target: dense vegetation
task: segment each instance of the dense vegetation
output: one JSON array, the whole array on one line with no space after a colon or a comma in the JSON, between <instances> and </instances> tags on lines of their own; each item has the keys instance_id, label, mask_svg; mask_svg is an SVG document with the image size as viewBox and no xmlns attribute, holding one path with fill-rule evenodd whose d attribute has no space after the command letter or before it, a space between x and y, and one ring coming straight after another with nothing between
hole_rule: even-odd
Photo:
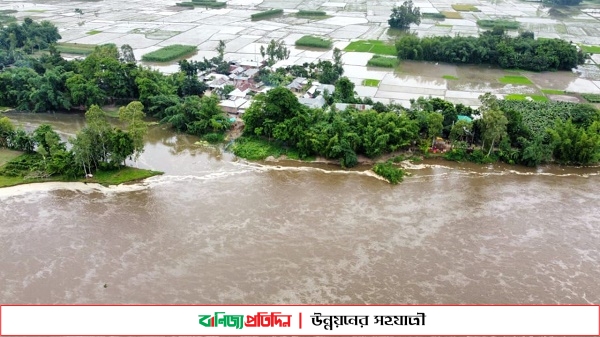
<instances>
[{"instance_id":1,"label":"dense vegetation","mask_svg":"<svg viewBox=\"0 0 600 337\"><path fill-rule=\"evenodd\" d=\"M170 45L157 50L146 54L142 56L142 61L155 62L168 62L189 54L196 51L198 47L186 45Z\"/></svg>"},{"instance_id":2,"label":"dense vegetation","mask_svg":"<svg viewBox=\"0 0 600 337\"><path fill-rule=\"evenodd\" d=\"M121 169L127 158L136 160L144 150L144 138L147 131L147 126L143 119L145 115L142 104L135 101L121 108L119 114L120 119L126 125L124 130L111 126L108 122L106 114L97 106L92 106L86 113L86 126L74 137L69 140L70 150L50 125L43 124L30 133L16 127L6 118L0 118L0 147L24 152L24 155L10 161L0 169L0 176L33 179L59 178L59 180L87 176L98 171L112 171ZM139 171L144 177L155 173Z\"/></svg>"},{"instance_id":3,"label":"dense vegetation","mask_svg":"<svg viewBox=\"0 0 600 337\"><path fill-rule=\"evenodd\" d=\"M373 170L374 172L387 180L392 184L397 184L403 180L404 175L404 171L400 168L396 166L390 161L383 163L378 163L374 165Z\"/></svg>"},{"instance_id":4,"label":"dense vegetation","mask_svg":"<svg viewBox=\"0 0 600 337\"><path fill-rule=\"evenodd\" d=\"M218 55L210 60L188 62L184 61L180 62L180 72L168 76L136 64L131 47L125 45L119 50L113 45L97 46L91 54L83 60L65 61L51 44L47 52L36 58L24 57L13 66L0 72L0 106L12 107L20 111L44 112L51 111L86 110L94 105L117 104L127 104L133 101L140 101L150 115L171 123L178 129L213 139L222 138L223 131L228 125L224 112L210 100L198 98L207 88L206 84L198 79L198 71L215 71L227 74L229 70L229 63L223 60L225 45L221 40L217 48ZM40 33L33 28L31 35L19 36L11 50L24 45ZM44 24L39 26L42 31L53 31ZM39 27L35 24L25 22L23 27ZM206 114L204 104L210 104L210 114ZM5 30L17 29L11 25L0 32L6 34Z\"/></svg>"},{"instance_id":5,"label":"dense vegetation","mask_svg":"<svg viewBox=\"0 0 600 337\"><path fill-rule=\"evenodd\" d=\"M302 65L296 65L285 67L281 67L274 71L267 68L262 68L257 75L257 79L267 85L272 86L283 86L289 84L295 77L302 77L317 81L323 84L333 84L337 82L340 77L344 73L341 50L334 48L333 53L333 62L320 60L316 63L306 63Z\"/></svg>"},{"instance_id":6,"label":"dense vegetation","mask_svg":"<svg viewBox=\"0 0 600 337\"><path fill-rule=\"evenodd\" d=\"M407 29L413 23L419 25L421 21L421 15L419 7L414 7L412 0L407 0L409 1L404 1L402 5L393 7L391 16L388 22L391 28L402 29Z\"/></svg>"},{"instance_id":7,"label":"dense vegetation","mask_svg":"<svg viewBox=\"0 0 600 337\"><path fill-rule=\"evenodd\" d=\"M535 166L552 160L569 164L589 164L600 160L600 112L590 105L559 102L500 101L488 93L481 97L482 107L477 111L460 104L456 105L438 98L421 98L414 101L410 109L392 105L386 106L380 103L375 103L372 110L360 112L351 109L344 111L311 109L299 104L295 95L285 88L280 87L263 94L257 95L253 104L243 116L246 125L244 132L244 137L260 137L273 146L287 148L301 158L309 156L320 156L339 160L343 167L352 167L358 163L358 154L374 158L390 152L412 148L427 151L438 136L453 142L454 148L445 157L451 160L468 160L482 163L500 160L513 164ZM352 85L344 84L347 79L341 78L336 85L336 96L341 101L352 101ZM252 147L241 147L238 154L253 157L253 153L262 151L260 144L252 143ZM458 115L471 116L478 114L482 117L472 122L458 119ZM389 171L386 165L378 168L380 172Z\"/></svg>"},{"instance_id":8,"label":"dense vegetation","mask_svg":"<svg viewBox=\"0 0 600 337\"><path fill-rule=\"evenodd\" d=\"M24 61L27 54L31 54L35 51L45 49L60 39L61 37L58 32L58 29L48 21L36 22L29 18L25 18L24 22L20 25L14 22L4 27L0 26L0 70L19 61Z\"/></svg>"},{"instance_id":9,"label":"dense vegetation","mask_svg":"<svg viewBox=\"0 0 600 337\"><path fill-rule=\"evenodd\" d=\"M396 44L399 59L432 61L465 64L489 64L498 66L502 68L517 68L535 71L558 70L569 70L584 62L584 54L573 45L566 41L558 39L534 39L534 34L530 32L523 32L517 37L511 37L505 34L504 30L500 28L494 28L493 30L482 33L479 37L449 36L440 36L420 38L414 35L406 35L399 38Z\"/></svg>"},{"instance_id":10,"label":"dense vegetation","mask_svg":"<svg viewBox=\"0 0 600 337\"><path fill-rule=\"evenodd\" d=\"M310 47L317 48L330 49L332 46L332 41L324 38L314 36L306 35L297 40L295 43L296 46Z\"/></svg>"},{"instance_id":11,"label":"dense vegetation","mask_svg":"<svg viewBox=\"0 0 600 337\"><path fill-rule=\"evenodd\" d=\"M251 15L251 20L253 21L268 18L275 16L277 16L283 14L283 9L272 9L270 10L269 10L257 13Z\"/></svg>"}]
</instances>

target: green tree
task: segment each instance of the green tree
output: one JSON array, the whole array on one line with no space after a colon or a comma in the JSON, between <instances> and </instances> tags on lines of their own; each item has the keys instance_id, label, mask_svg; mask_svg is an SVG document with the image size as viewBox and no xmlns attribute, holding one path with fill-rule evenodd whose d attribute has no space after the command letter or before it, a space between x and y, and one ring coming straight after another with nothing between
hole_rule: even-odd
<instances>
[{"instance_id":1,"label":"green tree","mask_svg":"<svg viewBox=\"0 0 600 337\"><path fill-rule=\"evenodd\" d=\"M427 130L428 138L432 140L432 146L434 145L436 138L440 136L442 132L443 128L443 122L444 118L442 114L437 112L433 112L428 114L426 118Z\"/></svg>"},{"instance_id":2,"label":"green tree","mask_svg":"<svg viewBox=\"0 0 600 337\"><path fill-rule=\"evenodd\" d=\"M464 120L459 120L452 126L451 131L449 137L450 139L453 143L459 141L466 141L471 134L472 132L472 123Z\"/></svg>"},{"instance_id":3,"label":"green tree","mask_svg":"<svg viewBox=\"0 0 600 337\"><path fill-rule=\"evenodd\" d=\"M134 141L131 136L127 133L119 129L113 129L109 134L109 140L108 140L110 155L110 162L113 167L117 167L121 164L125 165L125 160L129 157L133 156L135 152Z\"/></svg>"},{"instance_id":4,"label":"green tree","mask_svg":"<svg viewBox=\"0 0 600 337\"><path fill-rule=\"evenodd\" d=\"M337 72L338 76L342 76L344 72L343 65L344 65L342 59L342 52L339 48L335 47L333 51L333 61L334 70Z\"/></svg>"},{"instance_id":5,"label":"green tree","mask_svg":"<svg viewBox=\"0 0 600 337\"><path fill-rule=\"evenodd\" d=\"M189 126L189 131L194 134L201 135L211 132L223 132L227 130L231 127L231 123L228 117L219 105L219 101L217 97L213 96L205 96L200 99L200 107L194 114L194 121Z\"/></svg>"},{"instance_id":6,"label":"green tree","mask_svg":"<svg viewBox=\"0 0 600 337\"><path fill-rule=\"evenodd\" d=\"M84 175L86 176L94 171L93 148L93 140L91 135L85 128L78 132L75 138L70 138L69 141L72 145L71 151L73 154L73 158L76 165L80 165L83 169Z\"/></svg>"},{"instance_id":7,"label":"green tree","mask_svg":"<svg viewBox=\"0 0 600 337\"><path fill-rule=\"evenodd\" d=\"M125 44L121 46L120 53L120 59L122 62L129 63L135 63L136 61L134 53L132 48L129 44Z\"/></svg>"},{"instance_id":8,"label":"green tree","mask_svg":"<svg viewBox=\"0 0 600 337\"><path fill-rule=\"evenodd\" d=\"M543 134L535 136L533 139L520 138L519 141L523 146L520 162L527 166L534 167L538 165L542 164L550 160L552 156L552 149L551 145L547 142Z\"/></svg>"},{"instance_id":9,"label":"green tree","mask_svg":"<svg viewBox=\"0 0 600 337\"><path fill-rule=\"evenodd\" d=\"M1 119L0 117L0 147L3 147L8 148L10 144L11 140L14 136L15 132L15 128L11 121L6 117L2 117Z\"/></svg>"},{"instance_id":10,"label":"green tree","mask_svg":"<svg viewBox=\"0 0 600 337\"><path fill-rule=\"evenodd\" d=\"M413 23L419 25L421 21L421 15L419 7L413 7L413 3L412 0L402 2L404 3L400 6L394 6L388 23L392 28L404 29L409 28L410 24Z\"/></svg>"},{"instance_id":11,"label":"green tree","mask_svg":"<svg viewBox=\"0 0 600 337\"><path fill-rule=\"evenodd\" d=\"M221 61L223 61L226 48L226 45L224 41L223 40L219 40L218 47L217 45L216 50L218 54L218 59Z\"/></svg>"},{"instance_id":12,"label":"green tree","mask_svg":"<svg viewBox=\"0 0 600 337\"><path fill-rule=\"evenodd\" d=\"M275 40L271 40L266 49L266 52L261 45L261 56L263 53L268 57L267 62L270 67L278 61L287 59L290 55L290 50L288 50L286 46L284 41L276 42ZM263 54L263 58L265 57Z\"/></svg>"},{"instance_id":13,"label":"green tree","mask_svg":"<svg viewBox=\"0 0 600 337\"><path fill-rule=\"evenodd\" d=\"M356 103L355 94L355 90L354 92L355 87L354 83L346 77L342 77L336 82L335 87L335 92L334 96L339 102L348 103Z\"/></svg>"},{"instance_id":14,"label":"green tree","mask_svg":"<svg viewBox=\"0 0 600 337\"><path fill-rule=\"evenodd\" d=\"M97 164L108 161L110 154L110 147L109 142L111 135L112 128L107 119L106 113L97 105L92 105L85 114L87 127L85 132L89 133L90 137L93 141L91 146L93 147L92 154L93 161Z\"/></svg>"},{"instance_id":15,"label":"green tree","mask_svg":"<svg viewBox=\"0 0 600 337\"><path fill-rule=\"evenodd\" d=\"M66 173L72 164L72 157L66 149L65 144L61 140L59 135L54 131L50 125L46 124L41 124L32 134L32 138L38 144L37 151L42 157L44 172L49 175Z\"/></svg>"},{"instance_id":16,"label":"green tree","mask_svg":"<svg viewBox=\"0 0 600 337\"><path fill-rule=\"evenodd\" d=\"M69 77L66 81L66 87L69 91L71 104L85 108L89 107L95 104L102 104L106 98L105 92L96 85L93 80L87 80L80 74L76 74Z\"/></svg>"},{"instance_id":17,"label":"green tree","mask_svg":"<svg viewBox=\"0 0 600 337\"><path fill-rule=\"evenodd\" d=\"M562 163L571 164L576 164L585 165L596 162L600 159L600 122L596 121L587 128L577 126L573 124L571 118L565 122L560 120L556 121L554 128L547 130L552 139L553 151L555 159Z\"/></svg>"},{"instance_id":18,"label":"green tree","mask_svg":"<svg viewBox=\"0 0 600 337\"><path fill-rule=\"evenodd\" d=\"M142 103L138 101L133 101L126 106L119 109L119 119L122 121L127 123L127 131L133 142L134 153L133 157L136 161L144 150L144 138L148 129L147 125L143 120L146 115L143 111L144 107Z\"/></svg>"},{"instance_id":19,"label":"green tree","mask_svg":"<svg viewBox=\"0 0 600 337\"><path fill-rule=\"evenodd\" d=\"M487 156L489 156L493 150L496 143L501 141L507 134L507 126L509 122L504 112L500 110L500 106L497 97L489 93L479 96L479 98L482 104L479 110L482 116L481 122L483 143L482 148L485 148L486 143L490 144L489 150Z\"/></svg>"}]
</instances>

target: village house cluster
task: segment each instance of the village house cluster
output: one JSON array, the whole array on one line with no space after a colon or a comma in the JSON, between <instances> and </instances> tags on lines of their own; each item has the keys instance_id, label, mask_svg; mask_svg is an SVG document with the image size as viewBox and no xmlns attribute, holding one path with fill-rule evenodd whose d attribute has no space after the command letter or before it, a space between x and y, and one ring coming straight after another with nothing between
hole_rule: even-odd
<instances>
[{"instance_id":1,"label":"village house cluster","mask_svg":"<svg viewBox=\"0 0 600 337\"><path fill-rule=\"evenodd\" d=\"M260 70L267 67L266 62L248 61L232 61L230 64L229 75L220 74L213 72L201 74L199 75L209 87L211 94L219 95L221 99L220 104L221 108L231 116L235 118L241 116L250 106L255 95L267 92L274 87L264 85L257 77ZM335 86L330 84L322 84L317 81L301 77L296 77L292 82L285 87L297 95L300 103L310 108L322 108L327 105L326 96L335 94ZM335 106L338 110L344 110L349 107L359 110L371 109L371 106L362 104L354 104L336 103ZM226 94L222 94L226 88L235 88Z\"/></svg>"}]
</instances>

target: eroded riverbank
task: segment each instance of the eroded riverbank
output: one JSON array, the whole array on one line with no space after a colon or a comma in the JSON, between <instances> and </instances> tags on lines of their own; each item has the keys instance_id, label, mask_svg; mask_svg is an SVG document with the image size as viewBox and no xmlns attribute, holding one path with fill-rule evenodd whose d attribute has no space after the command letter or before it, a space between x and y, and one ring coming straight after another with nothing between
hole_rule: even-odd
<instances>
[{"instance_id":1,"label":"eroded riverbank","mask_svg":"<svg viewBox=\"0 0 600 337\"><path fill-rule=\"evenodd\" d=\"M109 189L92 185L29 185L0 190L0 302L12 303L599 303L600 295L596 280L600 277L600 255L596 247L600 236L599 167L577 168L551 166L532 169L503 165L480 165L433 160L406 166L412 175L395 188L365 173L370 168L361 166L347 171L329 165L282 162L272 164L248 163L216 148L194 145L198 139L157 126L150 129L146 149L136 166L164 171L166 175L151 178L140 184ZM74 133L79 128L58 116L40 117L33 123L52 122L64 134Z\"/></svg>"}]
</instances>

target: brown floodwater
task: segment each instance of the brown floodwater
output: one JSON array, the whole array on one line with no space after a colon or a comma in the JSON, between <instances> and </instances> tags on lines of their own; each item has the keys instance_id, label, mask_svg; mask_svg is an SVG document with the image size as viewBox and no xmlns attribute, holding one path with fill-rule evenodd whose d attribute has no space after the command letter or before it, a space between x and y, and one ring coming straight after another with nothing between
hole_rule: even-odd
<instances>
[{"instance_id":1,"label":"brown floodwater","mask_svg":"<svg viewBox=\"0 0 600 337\"><path fill-rule=\"evenodd\" d=\"M195 137L177 134L159 125L150 129L145 153L136 165L164 171L164 175L128 188L103 189L80 185L36 185L0 189L0 303L456 303L600 303L600 252L597 245L600 241L600 167L572 168L553 166L532 169L502 165L479 165L432 161L407 166L411 176L395 187L370 175L366 166L348 172L329 165L247 163L218 148L197 146ZM47 121L59 128L64 136L73 134L84 124L81 117L58 115L9 115L15 121L29 121L28 128Z\"/></svg>"}]
</instances>

